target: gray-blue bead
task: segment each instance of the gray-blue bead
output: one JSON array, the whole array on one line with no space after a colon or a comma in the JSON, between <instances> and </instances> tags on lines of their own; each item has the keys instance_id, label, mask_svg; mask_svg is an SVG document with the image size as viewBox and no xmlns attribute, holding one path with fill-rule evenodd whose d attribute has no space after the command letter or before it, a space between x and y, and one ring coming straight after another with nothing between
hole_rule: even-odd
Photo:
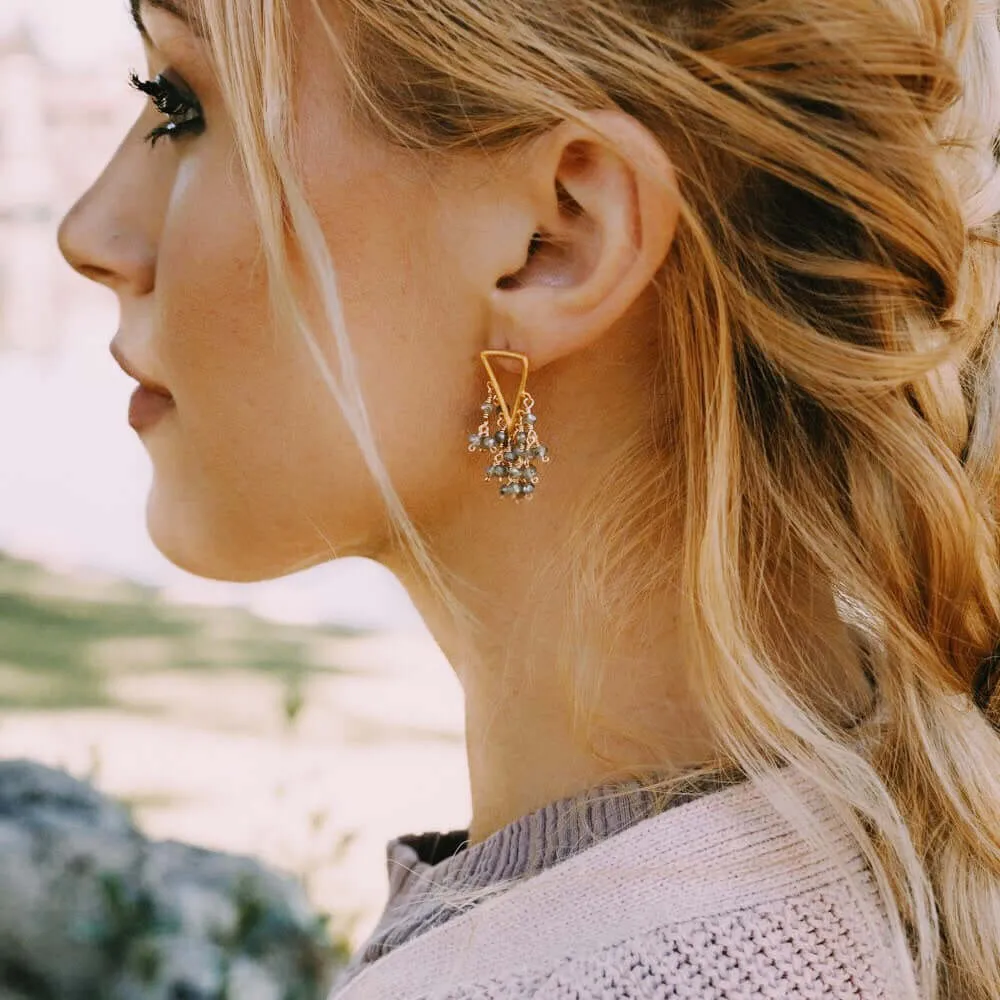
<instances>
[{"instance_id":1,"label":"gray-blue bead","mask_svg":"<svg viewBox=\"0 0 1000 1000\"><path fill-rule=\"evenodd\" d=\"M535 486L529 483L527 483L522 485L521 490L522 494L529 494L535 492Z\"/></svg>"},{"instance_id":2,"label":"gray-blue bead","mask_svg":"<svg viewBox=\"0 0 1000 1000\"><path fill-rule=\"evenodd\" d=\"M480 436L477 434L471 434L468 439L468 444L478 446L480 442Z\"/></svg>"},{"instance_id":3,"label":"gray-blue bead","mask_svg":"<svg viewBox=\"0 0 1000 1000\"><path fill-rule=\"evenodd\" d=\"M497 430L495 436L496 440L501 443L506 443L507 439L507 432L503 427Z\"/></svg>"},{"instance_id":4,"label":"gray-blue bead","mask_svg":"<svg viewBox=\"0 0 1000 1000\"><path fill-rule=\"evenodd\" d=\"M494 438L488 437L483 442L484 446L490 449L494 448L496 446L496 442Z\"/></svg>"},{"instance_id":5,"label":"gray-blue bead","mask_svg":"<svg viewBox=\"0 0 1000 1000\"><path fill-rule=\"evenodd\" d=\"M508 451L504 453L504 459L508 462L515 462L518 456L515 451Z\"/></svg>"},{"instance_id":6,"label":"gray-blue bead","mask_svg":"<svg viewBox=\"0 0 1000 1000\"><path fill-rule=\"evenodd\" d=\"M527 439L527 434L522 431L516 435L516 439L517 443L522 444L526 443Z\"/></svg>"},{"instance_id":7,"label":"gray-blue bead","mask_svg":"<svg viewBox=\"0 0 1000 1000\"><path fill-rule=\"evenodd\" d=\"M536 453L539 458L544 458L548 453L547 447L543 445L539 445L535 450Z\"/></svg>"},{"instance_id":8,"label":"gray-blue bead","mask_svg":"<svg viewBox=\"0 0 1000 1000\"><path fill-rule=\"evenodd\" d=\"M537 419L536 415L532 414L527 414L525 418L528 423L532 424L536 423Z\"/></svg>"}]
</instances>

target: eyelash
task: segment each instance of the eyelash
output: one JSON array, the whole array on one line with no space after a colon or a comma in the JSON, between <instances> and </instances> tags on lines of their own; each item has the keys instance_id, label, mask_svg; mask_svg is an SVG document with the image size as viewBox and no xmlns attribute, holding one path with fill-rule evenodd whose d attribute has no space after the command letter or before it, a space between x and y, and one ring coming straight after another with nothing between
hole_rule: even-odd
<instances>
[{"instance_id":1,"label":"eyelash","mask_svg":"<svg viewBox=\"0 0 1000 1000\"><path fill-rule=\"evenodd\" d=\"M162 74L150 80L141 80L136 73L132 72L129 78L130 86L147 95L158 112L170 119L164 124L156 127L144 137L154 147L159 138L165 137L173 141L186 134L197 135L204 131L205 123L201 106L193 94L182 89Z\"/></svg>"}]
</instances>

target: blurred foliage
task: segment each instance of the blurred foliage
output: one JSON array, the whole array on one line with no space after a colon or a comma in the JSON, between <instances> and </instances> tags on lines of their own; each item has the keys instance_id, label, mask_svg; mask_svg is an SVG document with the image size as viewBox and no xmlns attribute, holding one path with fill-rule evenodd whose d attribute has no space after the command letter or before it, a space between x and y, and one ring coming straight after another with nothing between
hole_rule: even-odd
<instances>
[{"instance_id":1,"label":"blurred foliage","mask_svg":"<svg viewBox=\"0 0 1000 1000\"><path fill-rule=\"evenodd\" d=\"M188 606L168 603L157 589L124 581L102 582L53 573L42 566L0 554L0 709L60 709L110 707L116 705L107 681L116 674L169 669L201 672L236 668L284 678L287 691L284 711L292 722L301 709L303 681L313 672L339 672L328 640L363 634L367 631L337 625L299 626L270 622L240 608Z\"/></svg>"}]
</instances>

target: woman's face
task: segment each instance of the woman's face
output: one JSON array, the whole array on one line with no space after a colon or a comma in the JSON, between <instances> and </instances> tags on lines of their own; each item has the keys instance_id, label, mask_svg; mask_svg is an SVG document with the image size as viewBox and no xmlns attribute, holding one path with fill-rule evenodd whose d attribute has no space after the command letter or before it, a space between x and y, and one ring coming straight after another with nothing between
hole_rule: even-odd
<instances>
[{"instance_id":1,"label":"woman's face","mask_svg":"<svg viewBox=\"0 0 1000 1000\"><path fill-rule=\"evenodd\" d=\"M153 542L172 562L200 575L229 580L270 579L338 555L378 555L388 538L382 503L350 431L305 345L294 331L276 328L270 319L262 250L247 187L236 157L231 119L223 105L206 45L162 0L143 0L137 11L145 27L149 78L162 74L198 99L205 127L149 144L144 137L166 119L151 105L144 110L102 175L66 216L59 244L72 266L115 291L121 307L115 347L139 373L169 390L175 403L162 419L140 432L155 471L146 519ZM303 176L338 272L343 307L377 444L402 500L419 522L446 516L449 506L483 493L480 464L464 450L467 436L478 425L485 384L477 352L487 346L489 293L502 273L483 233L459 220L496 216L501 178L474 158L456 158L447 179L419 167L415 157L362 132L346 118L347 104L331 50L304 2L294 11L301 45L296 114ZM315 331L335 374L339 371L331 333L320 324Z\"/></svg>"}]
</instances>

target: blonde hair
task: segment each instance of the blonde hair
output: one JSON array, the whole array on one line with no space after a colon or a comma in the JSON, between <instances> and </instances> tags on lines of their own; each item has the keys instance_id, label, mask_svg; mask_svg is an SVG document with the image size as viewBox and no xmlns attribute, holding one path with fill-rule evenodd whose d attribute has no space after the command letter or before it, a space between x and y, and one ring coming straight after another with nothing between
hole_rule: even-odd
<instances>
[{"instance_id":1,"label":"blonde hair","mask_svg":"<svg viewBox=\"0 0 1000 1000\"><path fill-rule=\"evenodd\" d=\"M614 627L675 572L696 627L699 694L719 740L719 756L697 772L660 781L667 794L697 779L790 770L810 776L850 826L883 894L916 999L983 1000L1000 995L1000 738L969 696L977 667L1000 637L998 344L1000 175L994 153L1000 129L1000 40L996 0L414 0L340 0L329 39L347 74L353 108L367 127L430 158L465 150L515 152L523 140L593 108L623 108L655 133L676 164L683 205L679 231L660 278L661 349L652 362L650 435L621 443L613 477L575 511L575 569L562 669L580 721L598 721L602 643L614 643ZM276 319L305 337L384 495L397 540L464 625L476 627L398 499L375 447L340 306L332 261L295 169L291 121L293 42L285 0L202 0L201 6L264 240ZM779 655L769 623L782 603L775 583L795 567L835 594L842 615L866 636L878 707L864 719L826 719L806 695L825 681L807 619ZM341 371L334 377L304 315L289 260L292 243L324 301ZM805 809L788 787L774 802L809 833ZM680 538L665 530L682 511ZM656 732L640 737L655 752Z\"/></svg>"}]
</instances>

